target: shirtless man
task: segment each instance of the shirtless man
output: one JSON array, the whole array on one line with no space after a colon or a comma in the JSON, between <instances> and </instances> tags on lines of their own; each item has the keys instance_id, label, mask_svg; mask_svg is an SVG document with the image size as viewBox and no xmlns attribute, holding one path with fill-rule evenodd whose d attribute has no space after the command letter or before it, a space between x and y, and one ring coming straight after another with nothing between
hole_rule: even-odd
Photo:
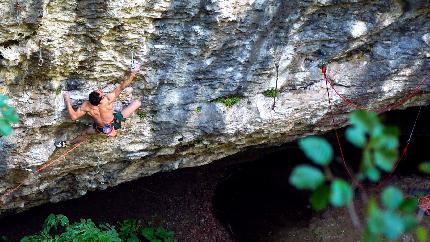
<instances>
[{"instance_id":1,"label":"shirtless man","mask_svg":"<svg viewBox=\"0 0 430 242\"><path fill-rule=\"evenodd\" d=\"M137 64L134 69L132 69L129 75L121 82L119 86L114 89L112 93L106 94L100 89L94 91L89 94L89 100L84 102L77 110L73 109L68 91L63 94L65 103L69 114L72 120L77 120L86 114L90 115L94 121L93 125L85 130L82 134L69 143L72 144L80 143L85 139L87 135L97 132L105 134L113 138L116 134L116 130L120 129L126 119L132 115L141 105L140 100L135 100L128 106L120 112L113 113L113 103L124 89L131 84L140 68L140 64ZM55 147L65 147L69 142L64 141L55 142Z\"/></svg>"}]
</instances>

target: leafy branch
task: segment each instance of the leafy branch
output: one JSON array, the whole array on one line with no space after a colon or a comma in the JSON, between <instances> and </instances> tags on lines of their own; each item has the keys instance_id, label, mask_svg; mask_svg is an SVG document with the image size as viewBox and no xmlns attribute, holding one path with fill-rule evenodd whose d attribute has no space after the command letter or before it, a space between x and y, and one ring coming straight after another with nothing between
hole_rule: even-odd
<instances>
[{"instance_id":1,"label":"leafy branch","mask_svg":"<svg viewBox=\"0 0 430 242\"><path fill-rule=\"evenodd\" d=\"M7 103L7 97L3 95L0 94L0 136L7 136L11 134L13 129L12 128L11 124L13 123L17 123L19 122L19 118L14 107L9 106Z\"/></svg>"},{"instance_id":2,"label":"leafy branch","mask_svg":"<svg viewBox=\"0 0 430 242\"><path fill-rule=\"evenodd\" d=\"M330 204L334 207L347 207L354 226L363 232L364 241L379 241L383 238L390 240L397 240L402 234L410 232L415 229L418 241L426 241L427 233L423 227L419 226L420 218L415 213L418 207L418 200L413 197L405 197L399 189L393 186L389 186L384 189L380 196L382 207L378 206L377 195L372 193L367 202L367 208L366 217L361 221L354 206L354 192L356 188L343 179L333 176L329 166L333 158L333 150L330 144L322 138L312 136L299 140L299 146L314 165L305 164L296 166L290 175L289 182L298 189L312 191L310 198L311 207L318 211L326 208ZM355 180L361 181L368 180L372 182L379 182L382 172L391 172L398 157L398 140L399 132L396 127L384 126L380 121L376 113L360 110L350 113L349 120L352 125L346 129L346 139L355 146L362 149L362 157L358 173L353 175ZM430 162L419 165L421 171L430 172Z\"/></svg>"}]
</instances>

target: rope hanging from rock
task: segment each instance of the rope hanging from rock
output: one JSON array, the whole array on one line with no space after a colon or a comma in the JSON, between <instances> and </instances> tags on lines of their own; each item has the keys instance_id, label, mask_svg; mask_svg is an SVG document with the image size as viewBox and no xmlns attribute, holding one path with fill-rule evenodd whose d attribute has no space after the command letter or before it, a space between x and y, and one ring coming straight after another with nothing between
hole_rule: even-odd
<instances>
[{"instance_id":1,"label":"rope hanging from rock","mask_svg":"<svg viewBox=\"0 0 430 242\"><path fill-rule=\"evenodd\" d=\"M26 183L32 178L43 172L43 171L49 167L57 161L64 158L71 152L80 146L86 139L86 138L81 141L65 152L58 157L50 161L48 161L39 168L34 172L30 174L27 178L24 179L15 186L5 191L5 193L0 197L0 201L4 204L6 202L6 198L16 191Z\"/></svg>"},{"instance_id":2,"label":"rope hanging from rock","mask_svg":"<svg viewBox=\"0 0 430 242\"><path fill-rule=\"evenodd\" d=\"M336 94L338 96L348 105L355 109L361 109L370 111L374 111L378 113L382 113L383 112L388 111L401 105L412 98L418 94L421 88L425 83L429 81L430 78L430 74L428 75L420 81L416 87L411 91L411 93L397 102L393 103L381 108L373 110L369 110L365 107L358 104L354 102L350 99L340 93L339 92L335 87L335 83L330 79L327 73L327 68L324 64L321 68L322 73L324 76L327 86L327 82L329 84L331 88Z\"/></svg>"},{"instance_id":3,"label":"rope hanging from rock","mask_svg":"<svg viewBox=\"0 0 430 242\"><path fill-rule=\"evenodd\" d=\"M276 74L275 89L275 94L273 98L274 98L273 101L272 110L276 109L275 108L276 103L276 99L278 90L278 83L279 69L279 65L277 62L275 65L276 70Z\"/></svg>"},{"instance_id":4,"label":"rope hanging from rock","mask_svg":"<svg viewBox=\"0 0 430 242\"><path fill-rule=\"evenodd\" d=\"M430 195L425 195L427 196L424 196L420 198L419 197L418 207L425 212L426 215L430 215Z\"/></svg>"},{"instance_id":5,"label":"rope hanging from rock","mask_svg":"<svg viewBox=\"0 0 430 242\"><path fill-rule=\"evenodd\" d=\"M329 78L327 74L327 68L324 64L321 68L321 71L324 77L326 85L326 89L329 107L330 112L332 109L332 105L330 96L329 85L334 91L341 99L345 103L355 109L362 109L372 111L364 107L353 102L338 92L335 88L333 82ZM392 171L384 177L381 180L377 185L369 190L377 190L381 188L392 175L395 171L400 162L406 154L410 143L421 111L421 107L420 107L417 114L414 122L408 139L399 158L396 162L394 166ZM427 75L413 90L409 95L397 102L375 110L379 113L392 109L392 108L400 106L413 97L417 95L420 90L420 87L429 79L430 75ZM344 167L353 183L360 188L364 190L366 189L364 185L356 180L352 173L352 169L348 165L345 158L340 139L340 135L336 128L333 128L334 129L340 153L343 163ZM333 115L332 118L332 123L333 127L335 123Z\"/></svg>"}]
</instances>

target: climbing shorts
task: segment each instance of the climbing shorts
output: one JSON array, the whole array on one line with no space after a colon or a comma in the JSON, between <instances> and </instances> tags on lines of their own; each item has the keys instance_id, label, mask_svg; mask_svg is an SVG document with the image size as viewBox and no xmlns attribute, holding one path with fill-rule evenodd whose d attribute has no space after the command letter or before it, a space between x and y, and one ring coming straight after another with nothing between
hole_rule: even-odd
<instances>
[{"instance_id":1,"label":"climbing shorts","mask_svg":"<svg viewBox=\"0 0 430 242\"><path fill-rule=\"evenodd\" d=\"M121 129L121 122L125 122L126 120L120 112L116 112L115 114L114 112L114 118L111 122L111 123L100 126L95 123L93 125L94 128L97 132L105 134L109 136L115 136L115 130Z\"/></svg>"},{"instance_id":2,"label":"climbing shorts","mask_svg":"<svg viewBox=\"0 0 430 242\"><path fill-rule=\"evenodd\" d=\"M112 123L114 128L117 130L121 128L121 122L125 122L126 120L123 116L121 112L116 112L115 114L114 112L114 118L113 123Z\"/></svg>"}]
</instances>

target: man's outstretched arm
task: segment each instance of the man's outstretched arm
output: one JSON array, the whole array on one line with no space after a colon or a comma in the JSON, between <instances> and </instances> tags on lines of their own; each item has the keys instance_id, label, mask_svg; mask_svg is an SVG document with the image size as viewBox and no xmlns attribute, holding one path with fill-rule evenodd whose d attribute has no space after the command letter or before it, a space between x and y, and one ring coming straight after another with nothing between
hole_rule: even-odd
<instances>
[{"instance_id":1,"label":"man's outstretched arm","mask_svg":"<svg viewBox=\"0 0 430 242\"><path fill-rule=\"evenodd\" d=\"M66 106L69 114L72 120L74 121L85 115L86 113L79 108L75 111L72 106L70 96L68 92L65 92L63 95Z\"/></svg>"},{"instance_id":2,"label":"man's outstretched arm","mask_svg":"<svg viewBox=\"0 0 430 242\"><path fill-rule=\"evenodd\" d=\"M137 64L135 68L130 71L130 72L120 84L117 88L114 89L113 93L115 97L115 98L119 96L122 91L131 84L135 77L137 73L140 69L141 64Z\"/></svg>"}]
</instances>

